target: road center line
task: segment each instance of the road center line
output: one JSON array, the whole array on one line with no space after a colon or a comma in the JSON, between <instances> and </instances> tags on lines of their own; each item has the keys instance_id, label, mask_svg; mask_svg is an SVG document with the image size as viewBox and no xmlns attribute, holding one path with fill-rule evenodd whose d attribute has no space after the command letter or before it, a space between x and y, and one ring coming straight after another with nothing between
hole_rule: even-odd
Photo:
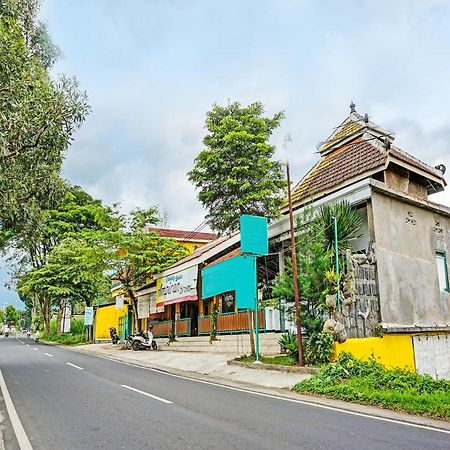
<instances>
[{"instance_id":1,"label":"road center line","mask_svg":"<svg viewBox=\"0 0 450 450\"><path fill-rule=\"evenodd\" d=\"M39 351L39 349L37 348L32 348L35 350Z\"/></svg>"},{"instance_id":2,"label":"road center line","mask_svg":"<svg viewBox=\"0 0 450 450\"><path fill-rule=\"evenodd\" d=\"M368 413L362 413L341 408L297 399L288 398L250 390L229 386L214 382L193 378L186 376L175 374L159 369L146 367L131 363L103 356L97 356L100 358L106 359L117 363L131 366L163 374L169 376L203 384L211 385L226 389L243 392L252 395L275 399L277 400L301 404L316 408L329 410L346 414L353 415L369 419L381 421L416 428L447 434L450 434L450 430L448 430L431 426L418 424L410 422L378 416Z\"/></svg>"},{"instance_id":3,"label":"road center line","mask_svg":"<svg viewBox=\"0 0 450 450\"><path fill-rule=\"evenodd\" d=\"M53 355L48 353L43 353L46 355L50 357L53 357Z\"/></svg>"},{"instance_id":4,"label":"road center line","mask_svg":"<svg viewBox=\"0 0 450 450\"><path fill-rule=\"evenodd\" d=\"M19 417L13 403L8 390L4 378L0 369L0 391L2 392L10 420L14 430L19 446L21 450L32 450L32 447L23 427Z\"/></svg>"},{"instance_id":5,"label":"road center line","mask_svg":"<svg viewBox=\"0 0 450 450\"><path fill-rule=\"evenodd\" d=\"M83 368L74 364L67 362L66 364L77 369L82 370L83 370Z\"/></svg>"},{"instance_id":6,"label":"road center line","mask_svg":"<svg viewBox=\"0 0 450 450\"><path fill-rule=\"evenodd\" d=\"M123 387L130 390L137 392L141 394L149 397L167 404L171 404L174 403L170 401L159 397L154 395L126 385L120 385Z\"/></svg>"},{"instance_id":7,"label":"road center line","mask_svg":"<svg viewBox=\"0 0 450 450\"><path fill-rule=\"evenodd\" d=\"M26 346L30 347L30 344L26 344Z\"/></svg>"}]
</instances>

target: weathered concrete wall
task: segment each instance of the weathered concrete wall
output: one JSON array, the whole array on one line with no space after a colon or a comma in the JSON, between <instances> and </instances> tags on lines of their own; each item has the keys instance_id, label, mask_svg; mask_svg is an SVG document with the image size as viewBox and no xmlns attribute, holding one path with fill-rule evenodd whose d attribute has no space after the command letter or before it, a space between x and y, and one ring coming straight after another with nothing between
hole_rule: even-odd
<instances>
[{"instance_id":1,"label":"weathered concrete wall","mask_svg":"<svg viewBox=\"0 0 450 450\"><path fill-rule=\"evenodd\" d=\"M450 293L440 292L436 261L436 251L445 251L447 258L447 267L450 261L450 219L423 207L409 204L401 200L374 191L372 199L379 286L381 318L383 325L388 325L390 329L412 327L420 327L433 329L442 328L450 328Z\"/></svg>"}]
</instances>

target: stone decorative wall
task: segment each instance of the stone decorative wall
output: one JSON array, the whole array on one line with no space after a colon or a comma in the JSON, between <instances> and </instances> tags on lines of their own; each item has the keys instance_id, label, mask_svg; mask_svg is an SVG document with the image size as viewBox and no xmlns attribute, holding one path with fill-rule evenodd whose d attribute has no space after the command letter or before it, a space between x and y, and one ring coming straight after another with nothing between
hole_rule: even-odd
<instances>
[{"instance_id":1,"label":"stone decorative wall","mask_svg":"<svg viewBox=\"0 0 450 450\"><path fill-rule=\"evenodd\" d=\"M341 307L341 320L349 338L374 337L377 333L377 326L380 322L379 296L377 278L375 250L375 244L371 242L367 254L352 254L347 250L347 260L346 283L344 296Z\"/></svg>"}]
</instances>

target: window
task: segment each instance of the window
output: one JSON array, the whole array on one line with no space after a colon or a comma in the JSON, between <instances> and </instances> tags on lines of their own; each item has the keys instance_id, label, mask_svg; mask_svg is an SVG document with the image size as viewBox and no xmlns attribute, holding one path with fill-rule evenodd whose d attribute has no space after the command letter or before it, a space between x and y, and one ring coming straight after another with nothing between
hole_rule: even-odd
<instances>
[{"instance_id":1,"label":"window","mask_svg":"<svg viewBox=\"0 0 450 450\"><path fill-rule=\"evenodd\" d=\"M436 260L438 273L439 285L441 292L450 292L449 285L449 280L445 253L441 252L436 252Z\"/></svg>"}]
</instances>

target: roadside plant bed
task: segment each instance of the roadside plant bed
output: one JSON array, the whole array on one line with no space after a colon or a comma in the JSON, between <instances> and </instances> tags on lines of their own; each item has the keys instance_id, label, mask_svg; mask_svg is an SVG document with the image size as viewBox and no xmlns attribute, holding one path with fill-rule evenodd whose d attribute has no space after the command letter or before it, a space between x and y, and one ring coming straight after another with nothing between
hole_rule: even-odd
<instances>
[{"instance_id":1,"label":"roadside plant bed","mask_svg":"<svg viewBox=\"0 0 450 450\"><path fill-rule=\"evenodd\" d=\"M255 364L255 357L251 356L247 356L235 359L227 362L228 365L234 365L247 367L253 369L258 369L273 370L285 372L309 374L316 373L320 370L314 367L299 367L295 360L285 355L279 355L281 356L267 357L260 357L260 364Z\"/></svg>"},{"instance_id":2,"label":"roadside plant bed","mask_svg":"<svg viewBox=\"0 0 450 450\"><path fill-rule=\"evenodd\" d=\"M331 363L323 367L319 373L297 384L293 388L296 392L315 394L357 403L368 404L390 409L442 419L450 420L450 380L435 380L427 375L421 375L401 369L387 369L373 358L366 362L357 359L348 353L342 353L335 363Z\"/></svg>"},{"instance_id":3,"label":"roadside plant bed","mask_svg":"<svg viewBox=\"0 0 450 450\"><path fill-rule=\"evenodd\" d=\"M60 335L52 334L49 335L43 334L41 338L42 341L46 341L58 343L66 345L74 345L85 344L86 340L84 334L75 334L68 333Z\"/></svg>"}]
</instances>

